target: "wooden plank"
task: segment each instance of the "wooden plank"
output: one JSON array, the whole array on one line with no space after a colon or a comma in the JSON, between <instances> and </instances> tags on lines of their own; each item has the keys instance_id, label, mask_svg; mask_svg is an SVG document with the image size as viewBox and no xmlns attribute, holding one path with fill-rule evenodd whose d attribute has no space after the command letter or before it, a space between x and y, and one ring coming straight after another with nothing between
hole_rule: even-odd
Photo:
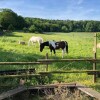
<instances>
[{"instance_id":1,"label":"wooden plank","mask_svg":"<svg viewBox=\"0 0 100 100\"><path fill-rule=\"evenodd\" d=\"M100 72L100 70L94 70L96 71L92 70L78 70L72 71L73 70L69 71L55 71L43 72L39 72L39 74L55 74L59 73L57 74L62 73L92 73L99 74Z\"/></svg>"},{"instance_id":2,"label":"wooden plank","mask_svg":"<svg viewBox=\"0 0 100 100\"><path fill-rule=\"evenodd\" d=\"M16 89L10 90L1 94L0 95L0 100L2 100L6 98L16 94L20 92L25 91L27 88L23 86L17 88Z\"/></svg>"},{"instance_id":3,"label":"wooden plank","mask_svg":"<svg viewBox=\"0 0 100 100\"><path fill-rule=\"evenodd\" d=\"M83 85L81 85L77 83L59 83L57 84L53 84L43 85L31 86L27 88L25 86L21 86L15 89L8 91L4 93L0 94L0 100L2 100L6 98L14 95L21 92L26 90L27 89L29 90L34 89L32 90L37 89L51 88L55 88L60 86L63 87L63 86L66 87L74 87L83 92L92 97L98 99L96 100L100 100L100 93L98 93L98 92L93 90L90 88Z\"/></svg>"},{"instance_id":4,"label":"wooden plank","mask_svg":"<svg viewBox=\"0 0 100 100\"><path fill-rule=\"evenodd\" d=\"M98 58L97 57L97 47L96 49L97 41L97 34L95 32L94 39L94 59ZM96 80L96 74L94 74L93 77L93 81L95 84ZM93 65L93 70L96 70L96 62L94 62Z\"/></svg>"},{"instance_id":5,"label":"wooden plank","mask_svg":"<svg viewBox=\"0 0 100 100\"><path fill-rule=\"evenodd\" d=\"M50 64L50 62L0 62L0 65L33 65L38 64L36 65L41 64L48 64L46 63Z\"/></svg>"},{"instance_id":6,"label":"wooden plank","mask_svg":"<svg viewBox=\"0 0 100 100\"><path fill-rule=\"evenodd\" d=\"M35 76L33 77L38 76L40 76L40 74L23 74L21 75L1 75L0 78L8 78L21 77L30 77Z\"/></svg>"},{"instance_id":7,"label":"wooden plank","mask_svg":"<svg viewBox=\"0 0 100 100\"><path fill-rule=\"evenodd\" d=\"M75 61L76 62L83 61L96 62L100 63L100 59L38 59L39 62L71 62Z\"/></svg>"},{"instance_id":8,"label":"wooden plank","mask_svg":"<svg viewBox=\"0 0 100 100\"><path fill-rule=\"evenodd\" d=\"M11 90L8 91L1 94L0 95L0 100L2 100L8 97L12 96L16 94L24 91L28 89L29 90L34 89L32 90L36 89L40 89L49 88L54 88L60 86L73 87L71 86L75 87L76 83L65 83L63 84L52 84L44 85L30 86L27 88L25 86L21 86L15 89Z\"/></svg>"},{"instance_id":9,"label":"wooden plank","mask_svg":"<svg viewBox=\"0 0 100 100\"><path fill-rule=\"evenodd\" d=\"M98 74L99 75L100 74L100 70L94 70L96 71L90 70L77 70L75 71L55 71L43 72L39 72L36 74L25 74L27 73L22 74L10 75L0 75L0 78L8 78L12 77L10 78L17 77L24 77L31 76L29 77L33 76L37 76L49 74L53 74L66 73L86 73L92 75L90 74L94 75L92 74Z\"/></svg>"},{"instance_id":10,"label":"wooden plank","mask_svg":"<svg viewBox=\"0 0 100 100\"><path fill-rule=\"evenodd\" d=\"M46 64L46 71L48 71L48 64ZM48 59L48 53L46 53L46 59Z\"/></svg>"},{"instance_id":11,"label":"wooden plank","mask_svg":"<svg viewBox=\"0 0 100 100\"><path fill-rule=\"evenodd\" d=\"M100 75L100 71L93 70L93 71L86 72L89 74L87 75Z\"/></svg>"},{"instance_id":12,"label":"wooden plank","mask_svg":"<svg viewBox=\"0 0 100 100\"><path fill-rule=\"evenodd\" d=\"M10 70L4 70L0 71L0 75L12 75L19 74L28 73L32 74L30 73L35 73L35 68L31 68L33 69L22 69Z\"/></svg>"},{"instance_id":13,"label":"wooden plank","mask_svg":"<svg viewBox=\"0 0 100 100\"><path fill-rule=\"evenodd\" d=\"M100 93L96 91L91 88L85 86L77 83L76 86L79 90L87 94L92 97L98 99L96 100L100 100Z\"/></svg>"},{"instance_id":14,"label":"wooden plank","mask_svg":"<svg viewBox=\"0 0 100 100\"><path fill-rule=\"evenodd\" d=\"M55 83L57 84L53 84L43 85L31 86L27 89L38 89L51 88L56 88L60 86L63 87L63 86L66 87L75 87L76 85L76 83Z\"/></svg>"}]
</instances>

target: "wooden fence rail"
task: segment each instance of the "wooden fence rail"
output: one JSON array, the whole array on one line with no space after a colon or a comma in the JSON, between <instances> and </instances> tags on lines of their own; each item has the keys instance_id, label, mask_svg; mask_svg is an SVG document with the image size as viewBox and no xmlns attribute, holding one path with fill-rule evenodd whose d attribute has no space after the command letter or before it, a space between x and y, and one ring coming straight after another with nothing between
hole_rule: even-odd
<instances>
[{"instance_id":1,"label":"wooden fence rail","mask_svg":"<svg viewBox=\"0 0 100 100\"><path fill-rule=\"evenodd\" d=\"M0 75L0 78L14 78L18 77L16 78L20 77L18 78L27 77L31 77L36 76L40 76L40 74L23 74L21 75L17 74L15 75Z\"/></svg>"},{"instance_id":2,"label":"wooden fence rail","mask_svg":"<svg viewBox=\"0 0 100 100\"><path fill-rule=\"evenodd\" d=\"M22 69L10 70L2 70L0 71L0 75L11 75L20 74L31 73L29 74L34 73L36 72L35 69L36 68L30 68L32 69Z\"/></svg>"},{"instance_id":3,"label":"wooden fence rail","mask_svg":"<svg viewBox=\"0 0 100 100\"><path fill-rule=\"evenodd\" d=\"M48 72L48 64L50 64L56 62L75 62L73 61L77 62L81 62L79 61L85 62L83 61L88 61L92 63L100 63L100 59L49 59L45 58L47 59L40 59L36 62L0 62L0 65L37 65L35 64L40 65L38 64L43 64L47 65L46 70L47 71L36 73L36 76L42 74L56 73L60 74L58 73L85 73L93 75L97 76L95 75L100 75L100 70L93 70L89 71L91 70L83 71L82 70L80 71L76 70L78 71L56 71ZM1 77L21 77L21 75L8 75L4 74L6 75L0 76ZM35 76L35 72L34 75L32 72L32 75L30 75L26 73L27 74L22 75L22 77L29 76ZM46 55L47 57L47 54ZM5 72L6 74L6 71Z\"/></svg>"},{"instance_id":4,"label":"wooden fence rail","mask_svg":"<svg viewBox=\"0 0 100 100\"><path fill-rule=\"evenodd\" d=\"M56 74L59 73L57 74L62 73L86 73L90 75L97 74L99 74L100 76L100 70L94 70L96 71L90 70L77 70L73 71L52 71L48 72L50 71L46 72L39 72L39 74Z\"/></svg>"},{"instance_id":5,"label":"wooden fence rail","mask_svg":"<svg viewBox=\"0 0 100 100\"><path fill-rule=\"evenodd\" d=\"M87 73L93 75L93 81L95 84L97 75L100 76L100 70L97 71L96 68L96 63L100 63L100 59L96 59L96 54L95 52L94 57L93 59L38 59L39 62L46 62L50 63L59 62L86 62L84 61L88 62L93 63L93 70L91 71L70 71L60 72L63 73L84 73L82 72ZM61 73L59 72L55 72L57 71L53 72L46 72L49 73ZM47 53L46 56L48 55ZM44 73L46 74L45 71Z\"/></svg>"},{"instance_id":6,"label":"wooden fence rail","mask_svg":"<svg viewBox=\"0 0 100 100\"><path fill-rule=\"evenodd\" d=\"M77 62L81 61L84 62L85 61L95 63L93 62L98 63L100 63L100 59L38 59L39 62L45 62L46 64L46 62L50 63L57 62L75 62L73 61Z\"/></svg>"},{"instance_id":7,"label":"wooden fence rail","mask_svg":"<svg viewBox=\"0 0 100 100\"><path fill-rule=\"evenodd\" d=\"M43 64L51 64L48 62L0 62L0 65L30 65Z\"/></svg>"},{"instance_id":8,"label":"wooden fence rail","mask_svg":"<svg viewBox=\"0 0 100 100\"><path fill-rule=\"evenodd\" d=\"M22 69L17 68L19 69L9 70L0 70L0 78L9 78L12 77L10 78L19 77L29 77L36 76L40 76L40 74L36 73L34 72L36 72L35 68L28 68L28 67L25 69L26 68ZM0 62L0 67L2 67L2 65L8 66L9 65L43 65L41 64L45 65L52 64L48 62Z\"/></svg>"}]
</instances>

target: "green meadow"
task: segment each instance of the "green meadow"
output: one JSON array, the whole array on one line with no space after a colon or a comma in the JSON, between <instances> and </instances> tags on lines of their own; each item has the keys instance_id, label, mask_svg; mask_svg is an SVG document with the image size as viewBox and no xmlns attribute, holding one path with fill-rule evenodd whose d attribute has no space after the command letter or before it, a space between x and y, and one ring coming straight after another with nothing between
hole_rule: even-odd
<instances>
[{"instance_id":1,"label":"green meadow","mask_svg":"<svg viewBox=\"0 0 100 100\"><path fill-rule=\"evenodd\" d=\"M69 49L68 50L68 54L66 54L64 55L64 59L83 58L85 59L90 58L90 59L94 57L93 51L94 41L94 33L81 33L83 32L77 33L54 33L56 32L40 34L31 33L13 32L13 35L9 36L1 36L0 39L0 62L31 62L36 61L39 59L45 59L45 56L47 52L49 56L49 59L62 59L62 50L60 50L60 49L56 51L56 58L53 53L51 57L51 54L49 48L47 47L44 48L43 52L40 52L38 43L35 44L37 45L32 45L28 46L28 41L30 37L35 36L40 36L42 37L44 41L53 40L57 41L62 40L64 40L68 42ZM76 82L84 84L89 86L95 89L100 92L100 80L98 77L96 83L93 83L93 77L92 75L88 75L85 73L81 74L77 73L79 74L54 74L49 77L51 79L49 79L46 77L44 81L48 84L48 83L65 82L69 83L70 82ZM55 63L49 65L49 71L55 71L80 70L92 70L93 68L92 69L93 64L89 62L62 62L64 63L59 62L55 62ZM15 65L11 66L4 66L0 65L0 70L16 69L21 68L28 68L26 67L32 68L36 68L37 72L41 71L45 71L44 65L40 65L24 66L19 66ZM17 84L16 80L13 80L12 78L13 84L12 82L10 83L9 80L4 80L3 77L1 83L0 81L1 86L5 81L5 84L10 84L12 85ZM30 84L37 84L36 80L35 82L35 78L34 76L31 80ZM98 48L97 51L97 58L100 58L100 51ZM25 41L26 44L24 45L19 44L19 41ZM100 70L99 64L97 64L97 69ZM100 41L98 40L97 40L98 42Z\"/></svg>"}]
</instances>

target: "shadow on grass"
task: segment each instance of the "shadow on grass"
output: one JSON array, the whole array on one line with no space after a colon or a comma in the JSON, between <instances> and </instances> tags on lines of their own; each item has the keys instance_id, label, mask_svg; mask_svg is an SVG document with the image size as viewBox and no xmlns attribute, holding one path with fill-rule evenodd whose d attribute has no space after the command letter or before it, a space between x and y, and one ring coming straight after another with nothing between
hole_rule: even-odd
<instances>
[{"instance_id":1,"label":"shadow on grass","mask_svg":"<svg viewBox=\"0 0 100 100\"><path fill-rule=\"evenodd\" d=\"M2 36L14 37L22 37L20 34L20 36L15 34L14 32L5 32Z\"/></svg>"},{"instance_id":2,"label":"shadow on grass","mask_svg":"<svg viewBox=\"0 0 100 100\"><path fill-rule=\"evenodd\" d=\"M6 35L3 36L14 37L24 37L20 35L15 35L13 32L12 34L8 35L10 34Z\"/></svg>"},{"instance_id":3,"label":"shadow on grass","mask_svg":"<svg viewBox=\"0 0 100 100\"><path fill-rule=\"evenodd\" d=\"M49 35L60 34L66 33L67 34L71 32L65 33L67 32L45 32L42 34Z\"/></svg>"},{"instance_id":4,"label":"shadow on grass","mask_svg":"<svg viewBox=\"0 0 100 100\"><path fill-rule=\"evenodd\" d=\"M0 59L1 57L0 62L30 62L37 61L38 59L42 59L45 57L38 54L34 54L30 53L26 54L22 53L24 54L20 53L16 53L13 51L6 51L1 48L0 49L0 57L1 55Z\"/></svg>"}]
</instances>

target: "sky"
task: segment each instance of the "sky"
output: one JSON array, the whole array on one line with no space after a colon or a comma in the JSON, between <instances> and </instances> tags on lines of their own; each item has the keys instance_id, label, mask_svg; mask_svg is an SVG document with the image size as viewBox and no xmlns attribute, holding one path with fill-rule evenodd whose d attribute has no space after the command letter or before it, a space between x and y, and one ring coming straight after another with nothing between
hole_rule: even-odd
<instances>
[{"instance_id":1,"label":"sky","mask_svg":"<svg viewBox=\"0 0 100 100\"><path fill-rule=\"evenodd\" d=\"M5 8L7 8L12 10L19 15L21 15L23 17L31 17L36 18L51 19L68 20L96 20L100 21L100 0L0 0L0 9Z\"/></svg>"}]
</instances>

